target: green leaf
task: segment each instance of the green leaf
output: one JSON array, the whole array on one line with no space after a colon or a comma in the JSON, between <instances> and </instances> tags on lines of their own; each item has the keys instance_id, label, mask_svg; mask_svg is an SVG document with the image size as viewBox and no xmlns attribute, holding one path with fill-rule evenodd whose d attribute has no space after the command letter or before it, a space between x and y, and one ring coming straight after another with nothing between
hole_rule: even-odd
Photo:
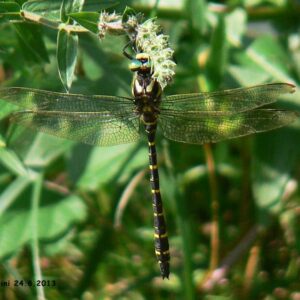
<instances>
[{"instance_id":1,"label":"green leaf","mask_svg":"<svg viewBox=\"0 0 300 300\"><path fill-rule=\"evenodd\" d=\"M209 90L216 90L220 85L224 75L227 59L227 54L228 50L226 36L226 32L224 18L220 15L218 23L213 33L211 42L211 46L209 55L206 67L207 75L210 83Z\"/></svg>"},{"instance_id":2,"label":"green leaf","mask_svg":"<svg viewBox=\"0 0 300 300\"><path fill-rule=\"evenodd\" d=\"M15 105L9 103L2 100L2 101L0 101L1 106L0 115L0 119L4 118L9 115L12 111L16 110L16 106L13 106ZM0 99L1 100L1 97Z\"/></svg>"},{"instance_id":3,"label":"green leaf","mask_svg":"<svg viewBox=\"0 0 300 300\"><path fill-rule=\"evenodd\" d=\"M60 20L60 16L61 0L37 0L33 1L28 1L23 4L22 9L23 11L27 11L38 15L55 22L59 22Z\"/></svg>"},{"instance_id":4,"label":"green leaf","mask_svg":"<svg viewBox=\"0 0 300 300\"><path fill-rule=\"evenodd\" d=\"M284 82L294 82L294 80L290 77L288 67L289 59L285 52L280 45L277 40L270 36L264 36L257 39L247 48L246 53L248 57L252 60L252 62L261 68L273 78L279 81Z\"/></svg>"},{"instance_id":5,"label":"green leaf","mask_svg":"<svg viewBox=\"0 0 300 300\"><path fill-rule=\"evenodd\" d=\"M54 160L61 155L70 149L73 144L70 140L59 139L49 135L41 133L38 133L35 137L34 141L31 143L29 149L27 146L27 151L24 160L24 164L29 167L41 168L46 166L50 164ZM27 130L26 129L25 134Z\"/></svg>"},{"instance_id":6,"label":"green leaf","mask_svg":"<svg viewBox=\"0 0 300 300\"><path fill-rule=\"evenodd\" d=\"M14 126L15 128L10 136L8 140L8 144L11 149L21 158L26 166L30 168L42 168L48 166L52 161L56 159L61 155L68 151L72 147L73 143L69 140L61 139L39 132L33 131L23 127L19 126Z\"/></svg>"},{"instance_id":7,"label":"green leaf","mask_svg":"<svg viewBox=\"0 0 300 300\"><path fill-rule=\"evenodd\" d=\"M0 134L0 149L6 146L6 140L2 134Z\"/></svg>"},{"instance_id":8,"label":"green leaf","mask_svg":"<svg viewBox=\"0 0 300 300\"><path fill-rule=\"evenodd\" d=\"M285 188L291 176L290 173L296 160L299 156L299 147L295 147L295 145L300 144L300 135L298 132L288 128L283 128L272 132L258 135L255 140L253 168L252 171L252 186L254 198L257 206L258 214L258 220L261 225L268 225L271 215L278 214L282 208L282 197L285 191Z\"/></svg>"},{"instance_id":9,"label":"green leaf","mask_svg":"<svg viewBox=\"0 0 300 300\"><path fill-rule=\"evenodd\" d=\"M78 45L78 34L74 33L67 32L63 29L58 32L57 43L57 57L59 73L60 78L63 84L66 91L69 91L71 87L73 81L76 64Z\"/></svg>"},{"instance_id":10,"label":"green leaf","mask_svg":"<svg viewBox=\"0 0 300 300\"><path fill-rule=\"evenodd\" d=\"M98 25L100 13L94 12L80 12L76 13L73 13L69 14L70 17L77 22L82 26L87 29L96 34L98 33Z\"/></svg>"},{"instance_id":11,"label":"green leaf","mask_svg":"<svg viewBox=\"0 0 300 300\"><path fill-rule=\"evenodd\" d=\"M136 16L137 13L136 12L134 9L128 6L127 5L123 13L122 18L122 23L126 23L131 16Z\"/></svg>"},{"instance_id":12,"label":"green leaf","mask_svg":"<svg viewBox=\"0 0 300 300\"><path fill-rule=\"evenodd\" d=\"M22 52L25 58L30 62L40 63L43 62L49 62L49 58L44 42L42 38L41 28L35 24L25 23L20 24L14 24L14 28L17 34L19 43L21 48L22 48Z\"/></svg>"},{"instance_id":13,"label":"green leaf","mask_svg":"<svg viewBox=\"0 0 300 300\"><path fill-rule=\"evenodd\" d=\"M69 23L69 14L72 13L80 12L82 9L84 2L84 0L63 0L61 7L61 12L60 10L61 16L61 21L66 22L64 23Z\"/></svg>"},{"instance_id":14,"label":"green leaf","mask_svg":"<svg viewBox=\"0 0 300 300\"><path fill-rule=\"evenodd\" d=\"M2 215L7 208L21 195L22 195L24 191L29 185L31 181L31 179L27 176L20 176L7 186L0 196L0 221L2 216Z\"/></svg>"},{"instance_id":15,"label":"green leaf","mask_svg":"<svg viewBox=\"0 0 300 300\"><path fill-rule=\"evenodd\" d=\"M206 31L207 25L206 17L207 11L207 5L205 0L186 0L185 3L186 14L189 16L189 21L191 26L194 30L198 31L202 34Z\"/></svg>"},{"instance_id":16,"label":"green leaf","mask_svg":"<svg viewBox=\"0 0 300 300\"><path fill-rule=\"evenodd\" d=\"M8 19L9 20L21 20L23 19L21 15L21 7L15 2L2 2L1 0L0 5L0 16L2 16Z\"/></svg>"},{"instance_id":17,"label":"green leaf","mask_svg":"<svg viewBox=\"0 0 300 300\"><path fill-rule=\"evenodd\" d=\"M107 9L118 5L119 3L118 1L112 0L100 0L102 1L96 0L89 0L88 2L87 0L85 4L84 2L84 11L98 11Z\"/></svg>"},{"instance_id":18,"label":"green leaf","mask_svg":"<svg viewBox=\"0 0 300 300\"><path fill-rule=\"evenodd\" d=\"M233 65L229 66L228 70L229 72L235 79L238 82L243 86L246 86L260 84L267 82L271 80L270 75L260 68L256 67L256 66L252 64L249 66L237 65Z\"/></svg>"},{"instance_id":19,"label":"green leaf","mask_svg":"<svg viewBox=\"0 0 300 300\"><path fill-rule=\"evenodd\" d=\"M86 208L81 199L77 196L73 195L63 198L57 194L49 191L43 191L42 196L42 200L38 209L38 238L41 239L48 240L58 238L63 234L67 232L71 225L76 222L82 221L86 216ZM30 189L26 189L28 190L20 196L13 206L8 209L0 218L0 244L2 245L0 251L0 257L2 257L17 251L24 245L30 241L32 237L31 227L32 217L31 212Z\"/></svg>"},{"instance_id":20,"label":"green leaf","mask_svg":"<svg viewBox=\"0 0 300 300\"><path fill-rule=\"evenodd\" d=\"M246 31L247 21L247 17L246 12L244 9L238 8L233 11L225 16L226 32L227 41L232 45L237 47L241 46L242 42L242 38Z\"/></svg>"},{"instance_id":21,"label":"green leaf","mask_svg":"<svg viewBox=\"0 0 300 300\"><path fill-rule=\"evenodd\" d=\"M0 1L0 15L3 14L16 13L20 13L21 7L17 4L19 3L13 2L6 2Z\"/></svg>"},{"instance_id":22,"label":"green leaf","mask_svg":"<svg viewBox=\"0 0 300 300\"><path fill-rule=\"evenodd\" d=\"M24 165L14 151L4 148L0 148L0 159L1 163L5 166L15 174L19 176L23 176L28 175L27 172L27 171Z\"/></svg>"},{"instance_id":23,"label":"green leaf","mask_svg":"<svg viewBox=\"0 0 300 300\"><path fill-rule=\"evenodd\" d=\"M82 189L91 190L96 190L97 188L117 179L125 181L129 179L133 171L139 169L147 167L147 153L146 148L136 144L129 144L127 145L123 145L106 148L94 148L90 156L86 158L87 162L81 172L81 176L77 183L77 186ZM78 159L78 154L76 151L70 161L70 170L72 173L77 172L80 174L79 170L75 171L78 165L76 162ZM79 177L75 174L72 174L72 178Z\"/></svg>"}]
</instances>

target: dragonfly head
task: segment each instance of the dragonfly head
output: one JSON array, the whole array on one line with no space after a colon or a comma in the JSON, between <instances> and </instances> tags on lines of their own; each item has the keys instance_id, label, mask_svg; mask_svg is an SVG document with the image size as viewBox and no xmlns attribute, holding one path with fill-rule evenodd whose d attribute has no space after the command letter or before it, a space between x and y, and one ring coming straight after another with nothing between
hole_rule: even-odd
<instances>
[{"instance_id":1,"label":"dragonfly head","mask_svg":"<svg viewBox=\"0 0 300 300\"><path fill-rule=\"evenodd\" d=\"M151 65L150 56L146 53L137 53L135 59L132 59L130 64L129 65L129 69L134 72L141 72L146 73L151 71Z\"/></svg>"}]
</instances>

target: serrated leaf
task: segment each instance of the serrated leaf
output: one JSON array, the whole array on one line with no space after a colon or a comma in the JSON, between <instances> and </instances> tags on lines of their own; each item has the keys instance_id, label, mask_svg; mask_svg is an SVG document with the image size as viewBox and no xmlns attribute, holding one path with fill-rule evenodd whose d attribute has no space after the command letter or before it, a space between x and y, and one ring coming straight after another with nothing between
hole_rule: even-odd
<instances>
[{"instance_id":1,"label":"serrated leaf","mask_svg":"<svg viewBox=\"0 0 300 300\"><path fill-rule=\"evenodd\" d=\"M58 32L57 45L57 59L58 63L59 75L65 89L66 89L67 93L70 89L73 81L76 64L78 47L78 35L75 33L67 32L63 29Z\"/></svg>"},{"instance_id":2,"label":"serrated leaf","mask_svg":"<svg viewBox=\"0 0 300 300\"><path fill-rule=\"evenodd\" d=\"M78 13L73 13L69 14L70 17L82 26L87 29L96 34L98 33L98 25L100 13L94 12L80 12Z\"/></svg>"},{"instance_id":3,"label":"serrated leaf","mask_svg":"<svg viewBox=\"0 0 300 300\"><path fill-rule=\"evenodd\" d=\"M31 62L41 63L42 62L49 62L49 58L43 39L42 40L41 28L35 24L25 23L20 24L14 24L14 27L17 34L20 46L21 46L22 52L26 59Z\"/></svg>"}]
</instances>

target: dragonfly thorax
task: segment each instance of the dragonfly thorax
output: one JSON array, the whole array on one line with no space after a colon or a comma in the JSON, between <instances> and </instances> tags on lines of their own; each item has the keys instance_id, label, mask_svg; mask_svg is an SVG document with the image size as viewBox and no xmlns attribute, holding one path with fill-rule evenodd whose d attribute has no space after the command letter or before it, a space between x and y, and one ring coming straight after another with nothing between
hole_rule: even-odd
<instances>
[{"instance_id":1,"label":"dragonfly thorax","mask_svg":"<svg viewBox=\"0 0 300 300\"><path fill-rule=\"evenodd\" d=\"M161 89L160 85L154 77L153 79L153 71L151 67L151 64L149 55L145 53L138 53L129 66L131 71L135 72L132 84L132 93L134 98L134 102L137 108L137 111L141 117L141 119L145 124L149 122L153 123L156 121L159 111L159 107L161 96L162 89Z\"/></svg>"},{"instance_id":2,"label":"dragonfly thorax","mask_svg":"<svg viewBox=\"0 0 300 300\"><path fill-rule=\"evenodd\" d=\"M161 96L161 88L158 82L153 78L152 78L150 73L136 73L133 80L132 87L132 93L134 98L134 102L137 108L137 111L141 117L141 119L145 124L149 122L155 122L157 118L159 112L159 108Z\"/></svg>"}]
</instances>

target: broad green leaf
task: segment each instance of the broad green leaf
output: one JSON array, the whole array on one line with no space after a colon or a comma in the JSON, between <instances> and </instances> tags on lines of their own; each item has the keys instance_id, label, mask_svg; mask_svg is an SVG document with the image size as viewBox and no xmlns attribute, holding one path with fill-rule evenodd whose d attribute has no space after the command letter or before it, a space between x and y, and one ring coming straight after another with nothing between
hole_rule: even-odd
<instances>
[{"instance_id":1,"label":"broad green leaf","mask_svg":"<svg viewBox=\"0 0 300 300\"><path fill-rule=\"evenodd\" d=\"M30 62L34 62L38 63L45 62L49 62L48 54L42 37L41 28L35 24L27 23L20 24L13 24L18 37L19 43L23 53L24 57Z\"/></svg>"},{"instance_id":2,"label":"broad green leaf","mask_svg":"<svg viewBox=\"0 0 300 300\"><path fill-rule=\"evenodd\" d=\"M3 101L0 101L1 106L0 115L0 119L4 118L9 115L12 111L16 110L16 106L13 105L9 103L2 100Z\"/></svg>"},{"instance_id":3,"label":"broad green leaf","mask_svg":"<svg viewBox=\"0 0 300 300\"><path fill-rule=\"evenodd\" d=\"M112 0L100 0L102 1L96 0L89 0L84 2L83 9L85 11L98 11L107 9L118 5L119 3L118 1Z\"/></svg>"},{"instance_id":4,"label":"broad green leaf","mask_svg":"<svg viewBox=\"0 0 300 300\"><path fill-rule=\"evenodd\" d=\"M0 134L0 149L4 148L6 145L6 140L2 134Z\"/></svg>"},{"instance_id":5,"label":"broad green leaf","mask_svg":"<svg viewBox=\"0 0 300 300\"><path fill-rule=\"evenodd\" d=\"M37 0L33 1L28 1L23 4L22 9L23 11L27 11L38 15L55 22L59 22L60 20L60 16L61 0Z\"/></svg>"},{"instance_id":6,"label":"broad green leaf","mask_svg":"<svg viewBox=\"0 0 300 300\"><path fill-rule=\"evenodd\" d=\"M67 32L63 29L58 32L57 45L57 57L59 73L60 78L67 92L70 90L73 81L75 68L76 64L78 47L78 34L74 33Z\"/></svg>"},{"instance_id":7,"label":"broad green leaf","mask_svg":"<svg viewBox=\"0 0 300 300\"><path fill-rule=\"evenodd\" d=\"M30 168L42 168L49 165L52 161L56 159L60 156L68 151L72 147L73 143L72 141L57 138L40 132L33 131L23 127L19 126L14 126L15 128L8 141L9 146L23 161L26 166Z\"/></svg>"},{"instance_id":8,"label":"broad green leaf","mask_svg":"<svg viewBox=\"0 0 300 300\"><path fill-rule=\"evenodd\" d=\"M19 196L23 194L24 190L28 187L31 181L31 179L27 176L21 176L17 178L5 188L2 192L0 196L0 221L4 212Z\"/></svg>"},{"instance_id":9,"label":"broad green leaf","mask_svg":"<svg viewBox=\"0 0 300 300\"><path fill-rule=\"evenodd\" d=\"M78 23L85 28L96 34L98 33L98 25L100 13L94 12L80 12L76 13L70 13L69 16Z\"/></svg>"},{"instance_id":10,"label":"broad green leaf","mask_svg":"<svg viewBox=\"0 0 300 300\"><path fill-rule=\"evenodd\" d=\"M1 163L5 166L16 175L20 176L24 176L28 175L27 172L27 171L24 165L14 151L11 150L7 148L0 148L0 159Z\"/></svg>"},{"instance_id":11,"label":"broad green leaf","mask_svg":"<svg viewBox=\"0 0 300 300\"><path fill-rule=\"evenodd\" d=\"M25 3L23 2L29 1L27 0L13 0L16 2L21 6ZM35 1L33 0L28 0L31 1Z\"/></svg>"},{"instance_id":12,"label":"broad green leaf","mask_svg":"<svg viewBox=\"0 0 300 300\"><path fill-rule=\"evenodd\" d=\"M20 12L21 7L15 2L6 2L0 1L0 17L4 16L3 17L8 19L9 20L22 20L22 18Z\"/></svg>"},{"instance_id":13,"label":"broad green leaf","mask_svg":"<svg viewBox=\"0 0 300 300\"><path fill-rule=\"evenodd\" d=\"M189 16L189 21L193 29L197 30L198 32L202 34L206 31L207 23L206 17L207 11L207 5L205 0L185 0L185 7L187 16Z\"/></svg>"},{"instance_id":14,"label":"broad green leaf","mask_svg":"<svg viewBox=\"0 0 300 300\"><path fill-rule=\"evenodd\" d=\"M0 1L0 13L13 12L20 12L21 8L19 4L15 2L11 1Z\"/></svg>"},{"instance_id":15,"label":"broad green leaf","mask_svg":"<svg viewBox=\"0 0 300 300\"><path fill-rule=\"evenodd\" d=\"M227 59L227 55L228 49L226 38L226 30L225 25L224 18L221 16L215 29L211 41L211 45L209 55L206 67L207 75L210 83L209 90L216 90L219 86L224 76Z\"/></svg>"},{"instance_id":16,"label":"broad green leaf","mask_svg":"<svg viewBox=\"0 0 300 300\"><path fill-rule=\"evenodd\" d=\"M241 86L248 86L260 84L270 81L272 81L272 79L270 75L260 68L258 68L252 64L252 65L248 66L238 65L233 65L229 66L228 70L230 74L236 81L240 83Z\"/></svg>"},{"instance_id":17,"label":"broad green leaf","mask_svg":"<svg viewBox=\"0 0 300 300\"><path fill-rule=\"evenodd\" d=\"M77 183L77 186L82 189L90 190L94 190L112 181L119 180L128 180L134 170L141 169L147 167L148 162L147 161L148 157L147 152L145 147L141 147L136 144L129 144L127 145L123 145L110 147L94 148L90 156L85 158L86 160L86 164L81 164L83 167L81 176ZM76 167L75 163L78 159L79 155L75 152L70 162L71 170L69 171L74 172ZM74 174L70 176L74 178Z\"/></svg>"},{"instance_id":18,"label":"broad green leaf","mask_svg":"<svg viewBox=\"0 0 300 300\"><path fill-rule=\"evenodd\" d=\"M292 64L298 78L300 78L300 46L299 48L300 42L300 35L297 33L292 33L294 34L290 34L288 38L288 47L290 51L291 55Z\"/></svg>"},{"instance_id":19,"label":"broad green leaf","mask_svg":"<svg viewBox=\"0 0 300 300\"><path fill-rule=\"evenodd\" d=\"M225 16L226 34L227 39L230 44L237 47L241 46L242 42L242 38L245 32L246 32L246 28L247 24L246 25L247 17L246 12L244 9L238 8L233 11Z\"/></svg>"},{"instance_id":20,"label":"broad green leaf","mask_svg":"<svg viewBox=\"0 0 300 300\"><path fill-rule=\"evenodd\" d=\"M65 23L69 23L69 16L67 16L71 13L75 13L80 12L83 6L84 2L84 0L63 0L61 7L61 12L60 10L61 17L61 21Z\"/></svg>"},{"instance_id":21,"label":"broad green leaf","mask_svg":"<svg viewBox=\"0 0 300 300\"><path fill-rule=\"evenodd\" d=\"M74 143L68 140L60 139L42 133L38 133L28 149L24 161L25 165L29 167L44 167L50 164L54 160L61 155L70 149L73 144Z\"/></svg>"},{"instance_id":22,"label":"broad green leaf","mask_svg":"<svg viewBox=\"0 0 300 300\"><path fill-rule=\"evenodd\" d=\"M43 191L42 196L42 200L38 209L38 238L41 240L49 240L59 238L62 234L66 233L72 224L82 221L86 216L86 209L84 204L78 196L73 195L66 197L62 197L52 192L47 191ZM27 192L22 194L14 204L0 218L0 244L2 245L0 251L0 257L8 255L19 250L23 246L30 241L32 237L31 226L32 219L31 210L31 198L30 193L31 189L27 189Z\"/></svg>"},{"instance_id":23,"label":"broad green leaf","mask_svg":"<svg viewBox=\"0 0 300 300\"><path fill-rule=\"evenodd\" d=\"M261 68L275 79L282 82L294 82L294 80L290 77L288 67L289 61L288 57L277 40L270 36L263 36L254 41L247 49L246 52L247 56L252 60L252 62Z\"/></svg>"},{"instance_id":24,"label":"broad green leaf","mask_svg":"<svg viewBox=\"0 0 300 300\"><path fill-rule=\"evenodd\" d=\"M253 166L252 173L252 185L254 198L257 206L258 214L258 220L261 225L267 225L270 220L270 216L279 213L282 208L282 197L287 183L291 176L291 172L300 153L299 149L296 145L300 145L300 133L294 130L296 124L291 124L292 128L284 128L273 131L272 132L258 135L255 141Z\"/></svg>"},{"instance_id":25,"label":"broad green leaf","mask_svg":"<svg viewBox=\"0 0 300 300\"><path fill-rule=\"evenodd\" d=\"M261 4L265 1L259 0L244 0L243 3L246 7L252 7L260 5L263 5ZM280 7L285 5L287 4L287 0L270 0L266 1L269 5L276 6Z\"/></svg>"}]
</instances>

